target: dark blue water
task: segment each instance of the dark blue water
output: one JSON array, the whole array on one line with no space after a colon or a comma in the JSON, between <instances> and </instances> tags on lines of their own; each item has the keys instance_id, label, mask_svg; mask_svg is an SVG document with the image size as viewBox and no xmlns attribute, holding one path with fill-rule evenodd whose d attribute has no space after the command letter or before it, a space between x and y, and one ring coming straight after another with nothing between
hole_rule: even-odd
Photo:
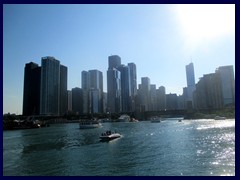
<instances>
[{"instance_id":1,"label":"dark blue water","mask_svg":"<svg viewBox=\"0 0 240 180\"><path fill-rule=\"evenodd\" d=\"M166 120L160 123L141 122L137 123L103 123L103 128L80 130L77 123L67 124L54 124L47 128L7 131L3 131L3 175L25 175L29 176L34 175L66 176L99 175L111 175L118 176L122 175L165 176L174 176L211 175L215 176L224 175L235 175L235 120L225 120L221 121L211 120L183 120L181 123L176 120ZM119 139L114 140L108 143L99 142L99 135L107 129L116 130L124 136Z\"/></svg>"}]
</instances>

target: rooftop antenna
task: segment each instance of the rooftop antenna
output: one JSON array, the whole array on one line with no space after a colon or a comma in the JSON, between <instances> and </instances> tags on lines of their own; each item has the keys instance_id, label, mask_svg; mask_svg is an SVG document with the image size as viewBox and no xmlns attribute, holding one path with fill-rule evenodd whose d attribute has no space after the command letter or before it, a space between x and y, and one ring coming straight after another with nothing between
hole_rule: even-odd
<instances>
[{"instance_id":1,"label":"rooftop antenna","mask_svg":"<svg viewBox=\"0 0 240 180\"><path fill-rule=\"evenodd\" d=\"M191 62L192 64L192 56L190 56Z\"/></svg>"}]
</instances>

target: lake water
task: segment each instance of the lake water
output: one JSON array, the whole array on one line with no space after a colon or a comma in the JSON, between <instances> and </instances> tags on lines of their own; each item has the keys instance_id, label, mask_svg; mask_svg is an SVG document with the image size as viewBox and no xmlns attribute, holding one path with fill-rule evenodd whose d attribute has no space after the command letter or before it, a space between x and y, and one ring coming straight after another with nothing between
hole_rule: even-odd
<instances>
[{"instance_id":1,"label":"lake water","mask_svg":"<svg viewBox=\"0 0 240 180\"><path fill-rule=\"evenodd\" d=\"M153 123L146 121L135 123L103 123L103 127L95 129L79 129L78 123L60 124L53 124L49 127L36 129L32 129L8 131L3 131L3 175L30 176L90 176L120 176L124 175L137 176L139 175L144 176L204 176L235 175L235 119L229 120L183 120L181 123L176 120L166 120L159 123ZM116 130L124 136L109 142L99 142L99 136L104 130Z\"/></svg>"}]
</instances>

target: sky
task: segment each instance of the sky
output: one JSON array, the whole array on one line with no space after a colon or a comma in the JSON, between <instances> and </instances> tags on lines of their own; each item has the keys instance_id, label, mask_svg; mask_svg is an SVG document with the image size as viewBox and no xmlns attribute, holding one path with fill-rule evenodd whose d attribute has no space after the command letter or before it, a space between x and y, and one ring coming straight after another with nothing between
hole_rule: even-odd
<instances>
[{"instance_id":1,"label":"sky","mask_svg":"<svg viewBox=\"0 0 240 180\"><path fill-rule=\"evenodd\" d=\"M132 4L66 5L49 4L45 5L29 5L25 4L19 5L8 4L3 6L3 113L9 113L22 114L24 73L25 63L34 62L41 66L41 58L47 56L54 56L63 65L68 67L68 90L77 87L81 87L81 71L96 69L103 72L104 92L107 88L106 74L108 67L108 55L120 55L122 64L134 62L137 68L137 83L141 84L141 77L149 77L151 85L156 83L156 87L164 86L167 93L174 93L181 95L186 84L186 75L185 66L192 62L194 64L195 78L196 84L204 74L214 73L218 66L233 65L235 72L235 4L182 4L178 5L164 4Z\"/></svg>"}]
</instances>

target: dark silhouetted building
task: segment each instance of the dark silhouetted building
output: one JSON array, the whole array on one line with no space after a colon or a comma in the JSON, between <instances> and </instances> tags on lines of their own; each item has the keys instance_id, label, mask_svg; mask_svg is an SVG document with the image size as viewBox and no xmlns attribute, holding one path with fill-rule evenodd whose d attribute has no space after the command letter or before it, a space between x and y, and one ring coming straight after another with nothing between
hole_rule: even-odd
<instances>
[{"instance_id":1,"label":"dark silhouetted building","mask_svg":"<svg viewBox=\"0 0 240 180\"><path fill-rule=\"evenodd\" d=\"M26 116L33 115L39 115L40 111L40 93L41 75L41 67L38 66L38 64L32 62L25 64L24 77L24 82L23 101L23 110L22 114Z\"/></svg>"},{"instance_id":2,"label":"dark silhouetted building","mask_svg":"<svg viewBox=\"0 0 240 180\"><path fill-rule=\"evenodd\" d=\"M81 114L82 110L81 103L81 89L77 87L73 88L72 89L72 111L76 114Z\"/></svg>"},{"instance_id":3,"label":"dark silhouetted building","mask_svg":"<svg viewBox=\"0 0 240 180\"><path fill-rule=\"evenodd\" d=\"M63 114L67 113L68 109L68 100L67 83L67 67L62 65L60 65L60 115L65 115Z\"/></svg>"},{"instance_id":4,"label":"dark silhouetted building","mask_svg":"<svg viewBox=\"0 0 240 180\"><path fill-rule=\"evenodd\" d=\"M178 105L177 94L173 93L175 94L170 94L172 93L166 95L166 109L169 110L174 110L178 109Z\"/></svg>"}]
</instances>

